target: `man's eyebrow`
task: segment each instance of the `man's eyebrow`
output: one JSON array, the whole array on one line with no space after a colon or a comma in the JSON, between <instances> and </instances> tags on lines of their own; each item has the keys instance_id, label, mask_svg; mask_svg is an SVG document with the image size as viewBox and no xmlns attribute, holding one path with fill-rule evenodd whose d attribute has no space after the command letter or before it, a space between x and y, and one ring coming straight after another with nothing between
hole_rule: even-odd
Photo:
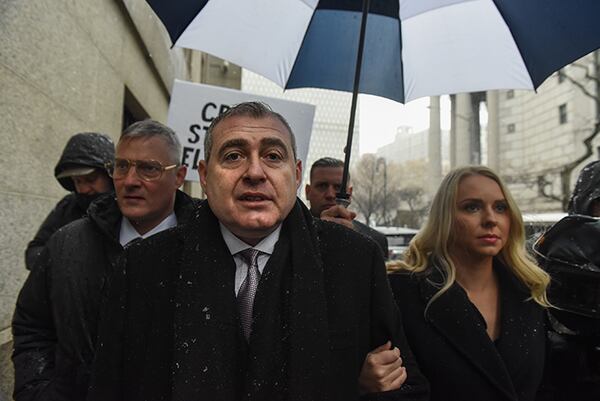
<instances>
[{"instance_id":1,"label":"man's eyebrow","mask_svg":"<svg viewBox=\"0 0 600 401\"><path fill-rule=\"evenodd\" d=\"M284 152L284 154L287 158L288 154L288 151L286 145L281 139L273 137L268 137L270 138L265 138L261 140L261 144L263 147L274 146L280 147Z\"/></svg>"},{"instance_id":2,"label":"man's eyebrow","mask_svg":"<svg viewBox=\"0 0 600 401\"><path fill-rule=\"evenodd\" d=\"M232 139L224 142L219 149L219 155L221 155L228 149L234 147L245 147L248 145L248 141L244 139L238 138L234 139Z\"/></svg>"}]
</instances>

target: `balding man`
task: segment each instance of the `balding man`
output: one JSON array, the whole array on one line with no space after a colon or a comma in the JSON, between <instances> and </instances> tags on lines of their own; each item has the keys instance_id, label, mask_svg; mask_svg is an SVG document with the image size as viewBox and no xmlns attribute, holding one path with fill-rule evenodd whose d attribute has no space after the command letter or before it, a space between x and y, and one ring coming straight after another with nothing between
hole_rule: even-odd
<instances>
[{"instance_id":1,"label":"balding man","mask_svg":"<svg viewBox=\"0 0 600 401\"><path fill-rule=\"evenodd\" d=\"M359 374L369 351L390 341L401 350L390 351L393 360L386 366L403 385L392 394L401 399L427 399L426 385L415 364L403 334L399 313L395 306L387 280L382 256L376 245L362 236L337 224L314 219L296 195L302 172L301 162L297 159L294 136L286 120L263 104L252 102L235 106L213 121L205 138L205 158L199 165L200 181L207 197L190 223L127 250L128 266L110 291L125 295L109 309L114 313L106 319L91 400L312 400L353 400L373 389L359 381Z\"/></svg>"}]
</instances>

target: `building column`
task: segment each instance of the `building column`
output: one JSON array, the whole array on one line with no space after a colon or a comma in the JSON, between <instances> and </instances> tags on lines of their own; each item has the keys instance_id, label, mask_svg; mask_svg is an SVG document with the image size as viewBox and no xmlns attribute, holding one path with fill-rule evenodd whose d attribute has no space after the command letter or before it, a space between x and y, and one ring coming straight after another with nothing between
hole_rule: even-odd
<instances>
[{"instance_id":1,"label":"building column","mask_svg":"<svg viewBox=\"0 0 600 401\"><path fill-rule=\"evenodd\" d=\"M452 94L450 97L450 126L449 149L449 154L450 168L452 169L456 167L456 95Z\"/></svg>"},{"instance_id":2,"label":"building column","mask_svg":"<svg viewBox=\"0 0 600 401\"><path fill-rule=\"evenodd\" d=\"M493 91L487 91L487 98L488 121L487 130L487 154L488 166L499 174L500 168L499 158L500 148L499 115L499 92L495 90Z\"/></svg>"},{"instance_id":3,"label":"building column","mask_svg":"<svg viewBox=\"0 0 600 401\"><path fill-rule=\"evenodd\" d=\"M428 160L429 190L431 194L434 194L438 187L441 181L442 170L441 149L441 130L440 107L440 96L430 96L429 117L428 146Z\"/></svg>"},{"instance_id":4,"label":"building column","mask_svg":"<svg viewBox=\"0 0 600 401\"><path fill-rule=\"evenodd\" d=\"M471 122L473 117L473 113L470 93L462 93L456 95L455 122L456 120L455 143L455 162L457 167L471 164Z\"/></svg>"}]
</instances>

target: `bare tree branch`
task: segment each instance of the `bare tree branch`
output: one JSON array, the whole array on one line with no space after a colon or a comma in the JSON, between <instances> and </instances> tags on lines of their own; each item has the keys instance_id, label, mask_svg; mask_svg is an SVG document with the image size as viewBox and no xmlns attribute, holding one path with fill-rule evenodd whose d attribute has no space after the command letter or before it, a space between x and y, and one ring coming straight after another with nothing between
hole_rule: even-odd
<instances>
[{"instance_id":1,"label":"bare tree branch","mask_svg":"<svg viewBox=\"0 0 600 401\"><path fill-rule=\"evenodd\" d=\"M566 74L564 74L565 78L575 86L579 88L582 92L584 94L588 97L595 99L597 98L595 94L588 90L582 83L578 81ZM590 75L586 73L586 78L591 79L593 79Z\"/></svg>"}]
</instances>

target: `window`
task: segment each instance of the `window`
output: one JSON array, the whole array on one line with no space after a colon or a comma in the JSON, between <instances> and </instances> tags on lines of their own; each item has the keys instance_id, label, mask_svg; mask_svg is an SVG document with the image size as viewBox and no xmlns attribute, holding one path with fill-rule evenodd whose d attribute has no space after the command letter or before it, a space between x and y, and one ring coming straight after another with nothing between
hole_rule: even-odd
<instances>
[{"instance_id":1,"label":"window","mask_svg":"<svg viewBox=\"0 0 600 401\"><path fill-rule=\"evenodd\" d=\"M514 123L511 123L507 125L507 132L510 133L514 133L516 131L516 127Z\"/></svg>"},{"instance_id":2,"label":"window","mask_svg":"<svg viewBox=\"0 0 600 401\"><path fill-rule=\"evenodd\" d=\"M567 108L567 104L563 104L559 106L559 120L560 124L566 124L568 121Z\"/></svg>"},{"instance_id":3,"label":"window","mask_svg":"<svg viewBox=\"0 0 600 401\"><path fill-rule=\"evenodd\" d=\"M514 90L508 90L506 93L506 97L507 99L511 99L514 98Z\"/></svg>"},{"instance_id":4,"label":"window","mask_svg":"<svg viewBox=\"0 0 600 401\"><path fill-rule=\"evenodd\" d=\"M122 127L122 131L131 124L137 121L143 120L149 117L147 113L127 87L125 87L124 100L123 104Z\"/></svg>"}]
</instances>

